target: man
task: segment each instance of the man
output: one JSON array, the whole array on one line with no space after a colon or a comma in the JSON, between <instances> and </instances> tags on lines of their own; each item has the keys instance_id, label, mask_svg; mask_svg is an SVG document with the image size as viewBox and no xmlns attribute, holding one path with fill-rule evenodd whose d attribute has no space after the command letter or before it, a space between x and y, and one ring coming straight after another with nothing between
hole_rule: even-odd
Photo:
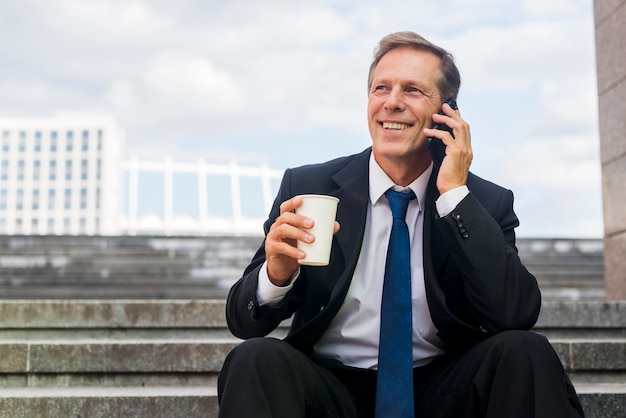
<instances>
[{"instance_id":1,"label":"man","mask_svg":"<svg viewBox=\"0 0 626 418\"><path fill-rule=\"evenodd\" d=\"M578 400L558 358L545 338L527 330L535 324L542 301L536 280L521 263L516 251L514 228L518 225L511 192L469 173L472 154L469 126L445 100L456 99L461 80L450 53L411 32L399 32L384 37L377 47L368 80L368 124L373 146L361 153L320 164L287 170L265 228L266 238L241 279L230 290L225 311L232 334L246 339L228 355L218 381L221 417L525 417L583 417ZM327 267L298 266L305 253L296 248L296 240L311 242L315 238L305 231L313 222L295 213L303 194L326 194L340 198L330 263ZM395 291L396 296L410 295L407 315L389 321L384 312L401 304L386 301L389 264L388 243L396 225L391 205L398 195L408 203L405 216L397 216L410 244L398 277L409 276L409 290ZM408 314L408 365L393 370L396 354L407 352L402 343L387 351L388 337L382 334L402 323ZM428 150L428 137L439 138L446 146L445 159L434 165ZM287 318L293 318L285 340L265 337ZM433 123L446 124L453 132L433 128Z\"/></svg>"}]
</instances>

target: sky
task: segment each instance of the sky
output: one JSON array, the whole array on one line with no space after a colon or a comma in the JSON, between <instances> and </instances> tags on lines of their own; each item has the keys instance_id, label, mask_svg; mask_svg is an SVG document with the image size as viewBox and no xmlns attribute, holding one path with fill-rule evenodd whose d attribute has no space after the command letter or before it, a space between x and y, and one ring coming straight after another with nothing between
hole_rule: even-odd
<instances>
[{"instance_id":1,"label":"sky","mask_svg":"<svg viewBox=\"0 0 626 418\"><path fill-rule=\"evenodd\" d=\"M462 117L470 124L474 154L471 171L514 191L516 212L521 222L517 236L561 238L600 238L603 232L593 14L593 0L453 0L421 1L323 0L319 1L259 0L54 0L0 0L0 116L51 116L58 112L103 112L118 118L126 133L125 156L151 160L169 157L179 161L237 162L242 165L266 164L278 170L361 152L371 143L367 129L367 72L376 42L389 32L412 30L453 52L463 80L458 102Z\"/></svg>"}]
</instances>

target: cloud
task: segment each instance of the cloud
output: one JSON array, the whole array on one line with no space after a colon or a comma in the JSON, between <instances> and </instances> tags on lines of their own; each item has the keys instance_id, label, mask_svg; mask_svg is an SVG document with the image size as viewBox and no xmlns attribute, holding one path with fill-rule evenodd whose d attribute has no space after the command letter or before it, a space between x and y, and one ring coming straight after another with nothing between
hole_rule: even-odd
<instances>
[{"instance_id":1,"label":"cloud","mask_svg":"<svg viewBox=\"0 0 626 418\"><path fill-rule=\"evenodd\" d=\"M582 135L569 135L565 136L554 136L534 137L503 153L499 167L500 172L504 174L507 184L513 184L523 186L540 186L544 189L574 191L582 192L597 188L600 184L599 145L595 138Z\"/></svg>"},{"instance_id":2,"label":"cloud","mask_svg":"<svg viewBox=\"0 0 626 418\"><path fill-rule=\"evenodd\" d=\"M595 74L594 56L589 57L589 52L593 53L593 25L586 19L576 18L571 20L539 21L529 21L508 27L489 26L485 27L477 27L451 39L451 48L456 56L464 78L471 80L464 88L513 89L526 89L538 80L560 80L567 77Z\"/></svg>"},{"instance_id":3,"label":"cloud","mask_svg":"<svg viewBox=\"0 0 626 418\"><path fill-rule=\"evenodd\" d=\"M203 117L217 118L234 113L246 98L234 78L228 71L214 66L207 57L200 56L182 51L167 51L159 54L152 58L143 77L143 83L146 95L159 111L156 117L177 117L186 116L190 118Z\"/></svg>"},{"instance_id":4,"label":"cloud","mask_svg":"<svg viewBox=\"0 0 626 418\"><path fill-rule=\"evenodd\" d=\"M148 2L144 0L53 1L28 0L4 3L0 22L0 38L12 41L0 43L0 112L6 115L50 115L61 109L100 110L118 117L126 129L128 152L143 155L157 152L183 158L210 155L238 156L279 161L283 167L295 165L307 158L332 158L338 152L356 152L369 143L366 124L366 76L374 45L383 35L396 30L414 30L451 50L457 58L463 78L461 96L462 114L469 119L476 146L475 166L479 173L520 191L518 202L523 208L536 209L535 199L542 199L552 206L576 184L592 193L599 176L593 22L592 4L587 0L571 0L503 2L499 0L420 2L399 0L384 4L370 0L324 0L309 2L235 0L226 2L190 0ZM316 152L299 152L300 143L315 143ZM546 194L533 193L541 188Z\"/></svg>"}]
</instances>

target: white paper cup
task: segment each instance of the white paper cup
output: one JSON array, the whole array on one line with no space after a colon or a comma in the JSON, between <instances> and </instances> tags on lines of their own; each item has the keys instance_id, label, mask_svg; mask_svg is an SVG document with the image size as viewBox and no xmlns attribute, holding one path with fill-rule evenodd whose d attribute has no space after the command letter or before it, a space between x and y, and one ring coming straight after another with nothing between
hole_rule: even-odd
<instances>
[{"instance_id":1,"label":"white paper cup","mask_svg":"<svg viewBox=\"0 0 626 418\"><path fill-rule=\"evenodd\" d=\"M335 197L324 195L302 195L303 200L301 205L296 209L296 213L304 216L313 220L314 224L313 228L305 230L315 236L314 242L309 244L301 241L296 242L298 249L303 250L306 254L305 258L299 260L299 264L303 265L318 266L324 266L329 264L330 253L336 215L337 207L339 199Z\"/></svg>"}]
</instances>

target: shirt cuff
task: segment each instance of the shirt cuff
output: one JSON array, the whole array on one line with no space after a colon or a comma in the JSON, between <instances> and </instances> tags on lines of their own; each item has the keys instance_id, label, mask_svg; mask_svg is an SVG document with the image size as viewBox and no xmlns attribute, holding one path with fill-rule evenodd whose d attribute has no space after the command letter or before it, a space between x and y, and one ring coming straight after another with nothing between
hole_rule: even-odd
<instances>
[{"instance_id":1,"label":"shirt cuff","mask_svg":"<svg viewBox=\"0 0 626 418\"><path fill-rule=\"evenodd\" d=\"M256 295L259 305L271 305L279 303L290 290L298 277L300 273L300 269L297 270L289 285L285 286L275 286L270 280L267 271L267 260L262 266L259 272L258 282Z\"/></svg>"},{"instance_id":2,"label":"shirt cuff","mask_svg":"<svg viewBox=\"0 0 626 418\"><path fill-rule=\"evenodd\" d=\"M455 209L460 202L469 194L469 190L467 186L463 185L453 189L443 194L437 199L436 204L437 211L440 217L442 218L446 216Z\"/></svg>"}]
</instances>

